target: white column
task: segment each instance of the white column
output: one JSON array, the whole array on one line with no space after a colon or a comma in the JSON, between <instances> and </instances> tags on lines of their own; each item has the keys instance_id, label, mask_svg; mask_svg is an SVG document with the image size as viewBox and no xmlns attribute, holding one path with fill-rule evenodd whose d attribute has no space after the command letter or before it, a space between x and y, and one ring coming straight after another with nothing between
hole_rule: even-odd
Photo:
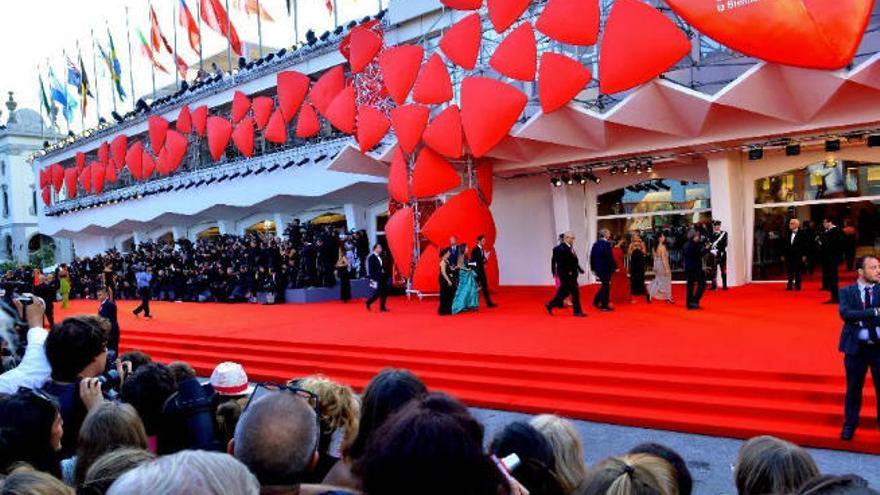
<instances>
[{"instance_id":1,"label":"white column","mask_svg":"<svg viewBox=\"0 0 880 495\"><path fill-rule=\"evenodd\" d=\"M176 226L172 226L172 235L175 241L186 238L187 236L187 229L184 227Z\"/></svg>"},{"instance_id":2,"label":"white column","mask_svg":"<svg viewBox=\"0 0 880 495\"><path fill-rule=\"evenodd\" d=\"M347 230L354 230L367 229L367 211L364 207L350 203L344 204L344 214L346 218L347 226Z\"/></svg>"},{"instance_id":3,"label":"white column","mask_svg":"<svg viewBox=\"0 0 880 495\"><path fill-rule=\"evenodd\" d=\"M744 197L744 179L742 157L740 152L724 152L708 155L708 166L711 195L711 203L713 219L722 221L722 227L728 234L727 265L729 286L737 286L747 283L746 276L747 250L745 233L746 217L747 212Z\"/></svg>"},{"instance_id":4,"label":"white column","mask_svg":"<svg viewBox=\"0 0 880 495\"><path fill-rule=\"evenodd\" d=\"M591 280L587 268L588 262L589 244L586 213L586 197L583 184L565 185L558 187L547 185L552 188L551 192L555 232L555 236L570 231L575 237L574 247L582 267L588 272L587 280ZM554 246L557 240L554 239Z\"/></svg>"},{"instance_id":5,"label":"white column","mask_svg":"<svg viewBox=\"0 0 880 495\"><path fill-rule=\"evenodd\" d=\"M134 231L132 234L133 241L135 245L136 246L147 240L147 237L145 232L141 231Z\"/></svg>"},{"instance_id":6,"label":"white column","mask_svg":"<svg viewBox=\"0 0 880 495\"><path fill-rule=\"evenodd\" d=\"M285 229L293 220L293 216L288 213L274 213L273 218L276 228L276 237L283 237Z\"/></svg>"},{"instance_id":7,"label":"white column","mask_svg":"<svg viewBox=\"0 0 880 495\"><path fill-rule=\"evenodd\" d=\"M228 235L235 234L235 226L236 222L232 220L217 220L218 228L221 235Z\"/></svg>"}]
</instances>

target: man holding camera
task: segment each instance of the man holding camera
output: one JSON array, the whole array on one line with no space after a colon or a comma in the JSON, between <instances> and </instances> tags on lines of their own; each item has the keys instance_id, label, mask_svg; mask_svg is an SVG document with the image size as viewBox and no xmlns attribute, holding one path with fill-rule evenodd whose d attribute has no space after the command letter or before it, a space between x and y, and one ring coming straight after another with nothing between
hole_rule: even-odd
<instances>
[{"instance_id":1,"label":"man holding camera","mask_svg":"<svg viewBox=\"0 0 880 495\"><path fill-rule=\"evenodd\" d=\"M43 328L44 312L44 302L39 298L34 297L29 304L25 305L19 300L13 300L13 305L4 307L0 314L0 337L6 344L4 350L9 352L14 358L18 349L14 348L12 340L17 338L13 336L27 328L27 343L21 360L16 367L0 375L0 394L14 394L21 387L34 389L42 386L50 374L51 370L44 348L44 343L49 333Z\"/></svg>"}]
</instances>

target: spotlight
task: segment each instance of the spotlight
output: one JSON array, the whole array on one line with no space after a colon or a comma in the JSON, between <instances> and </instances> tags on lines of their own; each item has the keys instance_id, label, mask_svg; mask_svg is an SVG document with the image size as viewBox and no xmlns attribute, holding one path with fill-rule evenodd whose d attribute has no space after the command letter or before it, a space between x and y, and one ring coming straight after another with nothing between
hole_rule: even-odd
<instances>
[{"instance_id":1,"label":"spotlight","mask_svg":"<svg viewBox=\"0 0 880 495\"><path fill-rule=\"evenodd\" d=\"M876 147L880 146L880 135L868 135L866 140L868 148L869 147Z\"/></svg>"},{"instance_id":2,"label":"spotlight","mask_svg":"<svg viewBox=\"0 0 880 495\"><path fill-rule=\"evenodd\" d=\"M601 180L600 178L591 172L586 173L586 179L587 179L595 184L598 184Z\"/></svg>"},{"instance_id":3,"label":"spotlight","mask_svg":"<svg viewBox=\"0 0 880 495\"><path fill-rule=\"evenodd\" d=\"M614 176L615 175L619 172L619 170L617 166L612 166L610 170L609 171L610 175Z\"/></svg>"},{"instance_id":4,"label":"spotlight","mask_svg":"<svg viewBox=\"0 0 880 495\"><path fill-rule=\"evenodd\" d=\"M331 33L329 31L325 31L319 38L320 41L326 41L329 37Z\"/></svg>"},{"instance_id":5,"label":"spotlight","mask_svg":"<svg viewBox=\"0 0 880 495\"><path fill-rule=\"evenodd\" d=\"M825 143L825 150L826 152L830 152L839 151L840 149L840 140L838 139L834 139L830 140L826 140Z\"/></svg>"},{"instance_id":6,"label":"spotlight","mask_svg":"<svg viewBox=\"0 0 880 495\"><path fill-rule=\"evenodd\" d=\"M333 34L338 35L339 35L343 32L344 28L345 27L340 25L334 29Z\"/></svg>"},{"instance_id":7,"label":"spotlight","mask_svg":"<svg viewBox=\"0 0 880 495\"><path fill-rule=\"evenodd\" d=\"M357 25L357 21L355 20L351 20L346 26L347 29L351 29L355 27Z\"/></svg>"},{"instance_id":8,"label":"spotlight","mask_svg":"<svg viewBox=\"0 0 880 495\"><path fill-rule=\"evenodd\" d=\"M759 146L749 148L748 155L748 159L752 161L759 160L763 158L763 147Z\"/></svg>"},{"instance_id":9,"label":"spotlight","mask_svg":"<svg viewBox=\"0 0 880 495\"><path fill-rule=\"evenodd\" d=\"M238 58L238 67L242 69L244 69L247 64L247 59L246 61L245 57L242 56Z\"/></svg>"},{"instance_id":10,"label":"spotlight","mask_svg":"<svg viewBox=\"0 0 880 495\"><path fill-rule=\"evenodd\" d=\"M635 173L638 174L642 174L643 170L642 169L642 165L640 164L636 164L635 167Z\"/></svg>"},{"instance_id":11,"label":"spotlight","mask_svg":"<svg viewBox=\"0 0 880 495\"><path fill-rule=\"evenodd\" d=\"M275 56L275 53L270 53L264 57L266 61L266 62L270 62Z\"/></svg>"},{"instance_id":12,"label":"spotlight","mask_svg":"<svg viewBox=\"0 0 880 495\"><path fill-rule=\"evenodd\" d=\"M623 165L622 172L624 174L628 174L630 170L630 167L628 163Z\"/></svg>"},{"instance_id":13,"label":"spotlight","mask_svg":"<svg viewBox=\"0 0 880 495\"><path fill-rule=\"evenodd\" d=\"M645 171L646 173L650 173L653 172L653 165L652 161L647 161L645 167Z\"/></svg>"},{"instance_id":14,"label":"spotlight","mask_svg":"<svg viewBox=\"0 0 880 495\"><path fill-rule=\"evenodd\" d=\"M562 181L560 178L556 177L551 177L550 182L554 187L558 187L562 186Z\"/></svg>"},{"instance_id":15,"label":"spotlight","mask_svg":"<svg viewBox=\"0 0 880 495\"><path fill-rule=\"evenodd\" d=\"M573 180L579 184L584 184L587 182L587 178L583 175L579 174L574 174L573 179Z\"/></svg>"},{"instance_id":16,"label":"spotlight","mask_svg":"<svg viewBox=\"0 0 880 495\"><path fill-rule=\"evenodd\" d=\"M574 183L575 182L573 177L566 174L564 174L562 179L565 183L569 185L573 185Z\"/></svg>"},{"instance_id":17,"label":"spotlight","mask_svg":"<svg viewBox=\"0 0 880 495\"><path fill-rule=\"evenodd\" d=\"M375 15L375 19L380 20L384 18L387 13L387 8L382 10Z\"/></svg>"},{"instance_id":18,"label":"spotlight","mask_svg":"<svg viewBox=\"0 0 880 495\"><path fill-rule=\"evenodd\" d=\"M286 54L287 50L286 48L282 48L277 52L277 56L279 57L283 57Z\"/></svg>"},{"instance_id":19,"label":"spotlight","mask_svg":"<svg viewBox=\"0 0 880 495\"><path fill-rule=\"evenodd\" d=\"M75 135L72 131L68 131L68 137L70 138L74 138L75 136Z\"/></svg>"},{"instance_id":20,"label":"spotlight","mask_svg":"<svg viewBox=\"0 0 880 495\"><path fill-rule=\"evenodd\" d=\"M785 155L788 156L795 156L799 155L801 151L801 147L800 144L790 144L785 147Z\"/></svg>"}]
</instances>

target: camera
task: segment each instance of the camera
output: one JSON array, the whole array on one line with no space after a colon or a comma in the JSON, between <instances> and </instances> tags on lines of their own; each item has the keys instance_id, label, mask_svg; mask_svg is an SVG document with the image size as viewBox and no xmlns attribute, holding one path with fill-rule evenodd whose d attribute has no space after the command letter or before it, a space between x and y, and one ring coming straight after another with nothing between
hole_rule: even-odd
<instances>
[{"instance_id":1,"label":"camera","mask_svg":"<svg viewBox=\"0 0 880 495\"><path fill-rule=\"evenodd\" d=\"M109 390L118 390L121 386L121 377L118 371L114 369L111 369L106 371L100 375L96 377L102 385L102 389L106 391Z\"/></svg>"}]
</instances>

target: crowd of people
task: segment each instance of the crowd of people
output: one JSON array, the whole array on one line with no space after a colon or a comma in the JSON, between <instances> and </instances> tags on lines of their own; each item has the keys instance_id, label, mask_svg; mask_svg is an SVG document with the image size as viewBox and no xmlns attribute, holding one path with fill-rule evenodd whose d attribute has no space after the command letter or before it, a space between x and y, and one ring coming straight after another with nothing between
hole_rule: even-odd
<instances>
[{"instance_id":1,"label":"crowd of people","mask_svg":"<svg viewBox=\"0 0 880 495\"><path fill-rule=\"evenodd\" d=\"M287 289L310 287L331 287L365 275L365 259L369 252L369 244L365 230L347 232L329 227L301 223L297 219L285 229L284 238L278 238L270 234L254 232L243 235L222 235L200 238L193 242L182 238L175 242L149 241L138 243L130 252L122 253L114 248L93 257L76 258L72 263L58 267L55 277L70 280L66 298L95 298L100 287L109 287L115 299L139 299L142 286L138 281L138 272L150 272L148 287L154 299L170 301L205 302L282 302Z\"/></svg>"},{"instance_id":2,"label":"crowd of people","mask_svg":"<svg viewBox=\"0 0 880 495\"><path fill-rule=\"evenodd\" d=\"M187 362L159 363L138 350L107 357L107 321L93 316L69 316L48 333L43 327L43 303L38 301L1 312L2 324L27 328L27 341L20 365L0 375L0 494L360 494L375 495L432 494L631 495L686 495L699 491L682 456L666 446L647 442L587 467L584 442L570 421L550 414L510 423L486 440L483 425L454 397L430 389L416 376L407 370L385 369L372 378L360 397L349 387L320 375L293 378L284 384L250 384L243 366L233 362L218 363L207 383L202 383ZM733 480L739 495L794 494L877 494L857 475L822 475L808 451L781 439L761 435L744 443L734 464ZM17 321L21 310L26 322Z\"/></svg>"}]
</instances>

